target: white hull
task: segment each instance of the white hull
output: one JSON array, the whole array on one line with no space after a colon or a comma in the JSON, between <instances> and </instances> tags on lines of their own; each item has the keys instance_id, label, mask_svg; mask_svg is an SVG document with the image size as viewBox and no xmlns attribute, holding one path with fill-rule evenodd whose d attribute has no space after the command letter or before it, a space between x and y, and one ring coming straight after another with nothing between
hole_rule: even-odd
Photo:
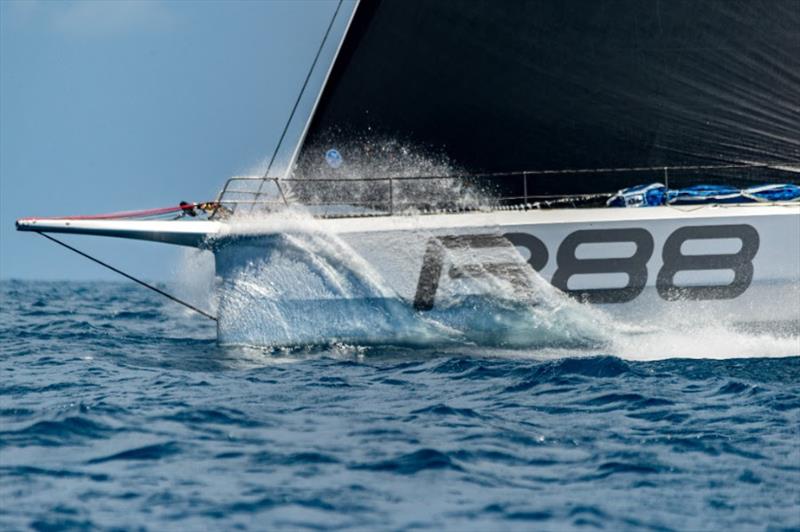
<instances>
[{"instance_id":1,"label":"white hull","mask_svg":"<svg viewBox=\"0 0 800 532\"><path fill-rule=\"evenodd\" d=\"M214 251L221 284L218 329L221 344L292 345L333 341L428 342L430 334L446 340L461 337L480 342L487 337L500 344L537 343L554 331L546 326L528 338L525 329L539 329L538 323L562 312L575 321L573 341L580 343L593 334L580 332L580 324L608 318L615 322L655 325L663 322L718 323L735 326L786 327L796 331L800 322L800 205L709 206L690 208L600 209L484 212L417 216L311 219L300 214L284 213L249 222L211 222L37 221L22 230L101 234L209 247ZM581 301L602 309L601 317L569 311L572 304L541 283L541 278Z\"/></svg>"},{"instance_id":2,"label":"white hull","mask_svg":"<svg viewBox=\"0 0 800 532\"><path fill-rule=\"evenodd\" d=\"M223 343L292 344L340 339L344 341L412 341L420 331L408 314L412 310L478 341L489 337L502 344L504 331L524 344L526 335L511 323L518 317L496 315L511 312L500 300L537 304L536 295L545 299L550 307L560 306L551 294L537 292L534 267L546 281L570 292L573 298L599 307L616 321L650 325L680 320L766 327L796 327L800 320L800 207L790 207L704 208L688 211L669 208L633 210L531 211L332 221L273 220L281 229L265 236L254 224L238 228L247 234L216 250L217 271L225 283L221 294L219 338ZM267 291L245 288L270 285ZM542 341L537 334L530 342Z\"/></svg>"}]
</instances>

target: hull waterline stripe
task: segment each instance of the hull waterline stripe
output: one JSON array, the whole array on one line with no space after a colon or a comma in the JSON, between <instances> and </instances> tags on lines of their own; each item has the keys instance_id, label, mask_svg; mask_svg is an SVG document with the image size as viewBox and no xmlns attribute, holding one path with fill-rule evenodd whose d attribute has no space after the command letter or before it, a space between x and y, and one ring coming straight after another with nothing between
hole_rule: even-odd
<instances>
[{"instance_id":1,"label":"hull waterline stripe","mask_svg":"<svg viewBox=\"0 0 800 532\"><path fill-rule=\"evenodd\" d=\"M150 284L120 270L65 243L51 236L39 231L35 231L40 235L80 255L86 258L147 288L204 316L216 322L217 318L203 310L196 307L191 304L176 297Z\"/></svg>"}]
</instances>

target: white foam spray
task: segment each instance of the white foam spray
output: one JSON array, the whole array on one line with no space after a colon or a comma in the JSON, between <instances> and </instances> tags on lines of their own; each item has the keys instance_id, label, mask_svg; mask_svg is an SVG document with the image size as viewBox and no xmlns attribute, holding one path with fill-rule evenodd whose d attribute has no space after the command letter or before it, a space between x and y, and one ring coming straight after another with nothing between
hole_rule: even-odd
<instances>
[{"instance_id":1,"label":"white foam spray","mask_svg":"<svg viewBox=\"0 0 800 532\"><path fill-rule=\"evenodd\" d=\"M613 322L598 310L583 306L564 296L525 264L523 258L513 246L491 250L492 263L475 263L469 274L441 286L434 310L417 313L378 272L386 264L371 264L340 236L329 231L325 222L315 218L299 207L264 216L255 225L251 216L241 217L230 224L231 234L240 239L234 246L218 251L221 265L231 265L221 275L225 278L220 315L220 338L223 343L241 345L280 345L322 342L370 345L387 344L433 347L470 344L526 348L557 346L580 348L609 345ZM391 262L418 268L416 261L397 260L403 254L404 242L380 243L392 252ZM433 236L427 231L403 231L403 239L417 245ZM511 283L503 276L492 275L492 265L515 269L516 282ZM250 237L253 227L264 224L280 229L275 235ZM410 279L416 274L410 271L400 275ZM458 257L452 257L447 263L458 263ZM465 251L449 250L448 254L454 255Z\"/></svg>"},{"instance_id":2,"label":"white foam spray","mask_svg":"<svg viewBox=\"0 0 800 532\"><path fill-rule=\"evenodd\" d=\"M668 322L662 324L660 328L639 334L620 334L615 337L609 353L624 359L646 361L674 358L705 359L760 358L776 358L800 355L800 337L795 333L785 335L765 332L747 332L739 330L729 324L719 323L706 324L688 329L674 326Z\"/></svg>"},{"instance_id":3,"label":"white foam spray","mask_svg":"<svg viewBox=\"0 0 800 532\"><path fill-rule=\"evenodd\" d=\"M445 339L448 333L434 324L418 318L412 310L402 303L374 269L339 237L323 230L324 224L297 208L273 215L276 224L287 228L284 233L240 242L228 249L219 251L223 258L220 263L231 265L224 273L225 278L220 327L220 337L223 342L244 345L270 345L315 342L395 342L407 344L430 345ZM248 219L232 223L232 233L246 239L250 227Z\"/></svg>"},{"instance_id":4,"label":"white foam spray","mask_svg":"<svg viewBox=\"0 0 800 532\"><path fill-rule=\"evenodd\" d=\"M214 257L211 251L185 247L181 249L177 265L173 268L169 282L171 289L183 299L197 307L206 310L212 314L217 314L217 294L215 272ZM182 306L175 306L187 315L191 315L195 312Z\"/></svg>"}]
</instances>

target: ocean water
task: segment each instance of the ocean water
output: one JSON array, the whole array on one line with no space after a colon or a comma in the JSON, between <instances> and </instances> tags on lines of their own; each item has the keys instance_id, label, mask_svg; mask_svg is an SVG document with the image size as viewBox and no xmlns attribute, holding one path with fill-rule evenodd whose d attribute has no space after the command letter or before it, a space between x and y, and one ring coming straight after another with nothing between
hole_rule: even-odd
<instances>
[{"instance_id":1,"label":"ocean water","mask_svg":"<svg viewBox=\"0 0 800 532\"><path fill-rule=\"evenodd\" d=\"M800 530L800 344L797 338L738 338L748 357L721 359L720 337L704 337L661 339L664 351L645 344L605 353L524 349L508 351L470 346L437 349L340 345L272 351L218 347L213 324L135 285L123 283L39 283L8 281L0 283L0 529L7 530L318 530ZM680 358L682 345L693 358Z\"/></svg>"}]
</instances>

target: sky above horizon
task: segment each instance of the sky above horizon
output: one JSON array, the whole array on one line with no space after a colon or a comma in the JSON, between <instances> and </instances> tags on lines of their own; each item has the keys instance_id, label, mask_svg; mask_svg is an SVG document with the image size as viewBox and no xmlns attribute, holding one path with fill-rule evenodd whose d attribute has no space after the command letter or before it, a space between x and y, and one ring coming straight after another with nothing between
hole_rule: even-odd
<instances>
[{"instance_id":1,"label":"sky above horizon","mask_svg":"<svg viewBox=\"0 0 800 532\"><path fill-rule=\"evenodd\" d=\"M36 235L15 232L14 221L20 217L100 213L174 205L181 201L212 200L229 176L263 173L336 6L335 0L207 1L66 1L8 0L0 2L0 279L121 279L112 273ZM63 239L135 275L154 280L173 279L183 252L175 246L93 237L67 236Z\"/></svg>"}]
</instances>

